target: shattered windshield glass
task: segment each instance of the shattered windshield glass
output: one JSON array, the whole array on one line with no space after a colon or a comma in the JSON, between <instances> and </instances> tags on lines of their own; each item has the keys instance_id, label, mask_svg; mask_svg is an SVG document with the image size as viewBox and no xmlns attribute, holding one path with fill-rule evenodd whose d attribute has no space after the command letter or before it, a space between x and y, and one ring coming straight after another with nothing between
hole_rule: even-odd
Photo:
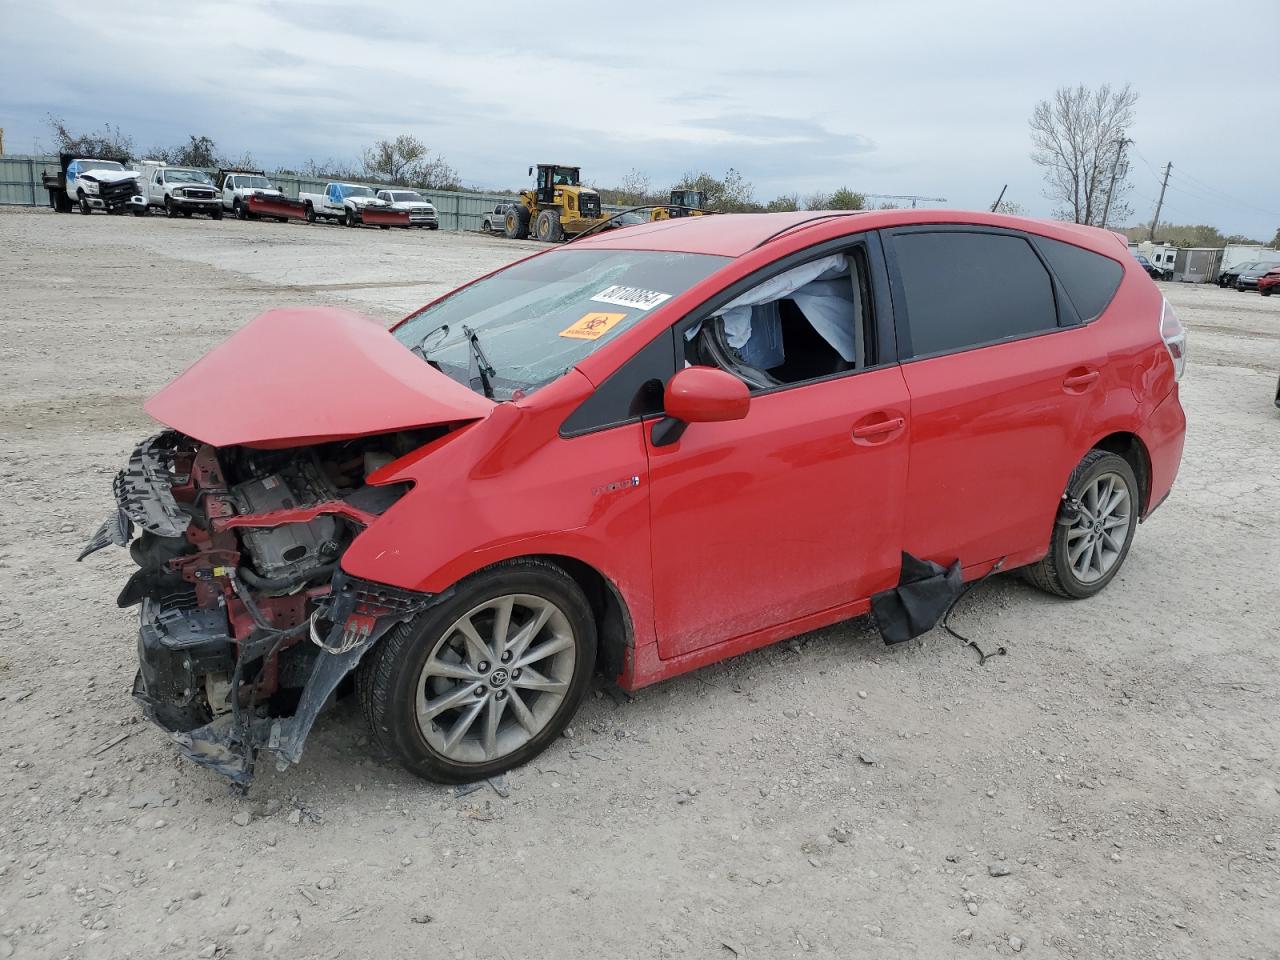
<instances>
[{"instance_id":1,"label":"shattered windshield glass","mask_svg":"<svg viewBox=\"0 0 1280 960\"><path fill-rule=\"evenodd\" d=\"M392 332L400 342L424 355L426 360L456 381L473 387L474 342L478 342L494 373L489 378L495 400L517 399L555 379L657 307L729 263L729 258L707 255L649 251L562 250L519 263L459 291L411 316Z\"/></svg>"}]
</instances>

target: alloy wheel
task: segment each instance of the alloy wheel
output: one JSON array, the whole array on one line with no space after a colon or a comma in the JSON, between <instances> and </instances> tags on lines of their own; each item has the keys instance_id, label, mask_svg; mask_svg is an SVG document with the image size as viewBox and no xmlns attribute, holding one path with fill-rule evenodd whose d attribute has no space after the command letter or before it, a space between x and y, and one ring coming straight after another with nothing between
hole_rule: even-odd
<instances>
[{"instance_id":1,"label":"alloy wheel","mask_svg":"<svg viewBox=\"0 0 1280 960\"><path fill-rule=\"evenodd\" d=\"M1094 583L1107 575L1121 558L1130 532L1132 500L1127 483L1119 474L1108 472L1099 475L1092 480L1079 497L1078 514L1067 533L1067 558L1075 577L1083 584Z\"/></svg>"},{"instance_id":2,"label":"alloy wheel","mask_svg":"<svg viewBox=\"0 0 1280 960\"><path fill-rule=\"evenodd\" d=\"M557 605L542 597L526 594L509 594L485 601L457 619L442 635L423 667L417 685L415 712L421 735L436 752L457 763L483 763L504 757L520 749L552 722L569 691L577 658L577 646L570 620Z\"/></svg>"}]
</instances>

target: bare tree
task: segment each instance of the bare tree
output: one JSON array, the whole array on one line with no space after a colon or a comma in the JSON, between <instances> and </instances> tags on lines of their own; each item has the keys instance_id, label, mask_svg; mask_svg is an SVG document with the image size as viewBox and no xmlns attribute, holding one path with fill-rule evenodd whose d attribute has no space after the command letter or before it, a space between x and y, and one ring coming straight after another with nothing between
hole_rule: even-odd
<instances>
[{"instance_id":1,"label":"bare tree","mask_svg":"<svg viewBox=\"0 0 1280 960\"><path fill-rule=\"evenodd\" d=\"M144 156L178 166L211 168L227 165L227 161L220 156L215 142L207 136L189 135L189 142L171 147L155 147L148 151Z\"/></svg>"},{"instance_id":2,"label":"bare tree","mask_svg":"<svg viewBox=\"0 0 1280 960\"><path fill-rule=\"evenodd\" d=\"M674 189L684 189L704 192L707 208L723 213L744 212L760 212L765 208L754 200L754 185L746 180L740 172L730 167L723 178L717 178L704 171L696 173L690 172L674 185Z\"/></svg>"},{"instance_id":3,"label":"bare tree","mask_svg":"<svg viewBox=\"0 0 1280 960\"><path fill-rule=\"evenodd\" d=\"M119 127L106 122L100 130L78 133L71 131L63 119L49 114L46 121L52 132L59 152L69 153L88 158L109 158L127 161L134 159L134 143L132 138L122 133Z\"/></svg>"},{"instance_id":4,"label":"bare tree","mask_svg":"<svg viewBox=\"0 0 1280 960\"><path fill-rule=\"evenodd\" d=\"M1093 91L1082 85L1057 89L1052 100L1041 101L1035 106L1030 122L1033 150L1030 158L1045 171L1046 196L1057 204L1053 214L1061 219L1092 225L1101 225L1113 174L1118 175L1110 201L1109 219L1121 222L1133 213L1125 199L1131 188L1127 181L1123 153L1128 131L1134 120L1134 108L1139 96L1128 84L1116 90L1106 83Z\"/></svg>"},{"instance_id":5,"label":"bare tree","mask_svg":"<svg viewBox=\"0 0 1280 960\"><path fill-rule=\"evenodd\" d=\"M410 135L402 134L391 140L386 139L378 141L362 153L364 176L393 183L417 186L432 189L455 189L460 185L458 173L439 154L433 157L427 147L418 139Z\"/></svg>"},{"instance_id":6,"label":"bare tree","mask_svg":"<svg viewBox=\"0 0 1280 960\"><path fill-rule=\"evenodd\" d=\"M1006 200L1001 200L997 205L994 212L1012 216L1026 216L1027 212L1024 206L1014 201Z\"/></svg>"}]
</instances>

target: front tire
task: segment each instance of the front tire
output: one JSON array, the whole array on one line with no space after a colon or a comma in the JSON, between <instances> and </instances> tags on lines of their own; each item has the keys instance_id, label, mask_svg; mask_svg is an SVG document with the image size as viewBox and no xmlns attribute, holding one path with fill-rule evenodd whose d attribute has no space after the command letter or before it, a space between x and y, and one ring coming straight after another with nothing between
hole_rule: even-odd
<instances>
[{"instance_id":1,"label":"front tire","mask_svg":"<svg viewBox=\"0 0 1280 960\"><path fill-rule=\"evenodd\" d=\"M395 628L364 658L356 679L361 703L376 742L416 776L443 783L472 783L524 764L547 748L570 722L586 692L595 663L597 639L593 614L581 589L563 570L549 563L532 559L509 562L480 571L460 583L453 597Z\"/></svg>"},{"instance_id":2,"label":"front tire","mask_svg":"<svg viewBox=\"0 0 1280 960\"><path fill-rule=\"evenodd\" d=\"M1048 554L1039 562L1024 569L1025 578L1040 589L1068 598L1088 598L1100 592L1118 573L1128 554L1138 522L1140 507L1140 490L1132 468L1124 459L1112 453L1096 449L1090 451L1071 474L1065 490L1068 498L1079 502L1078 514L1070 523L1054 523Z\"/></svg>"},{"instance_id":3,"label":"front tire","mask_svg":"<svg viewBox=\"0 0 1280 960\"><path fill-rule=\"evenodd\" d=\"M166 196L164 202L164 207L167 218L175 218L178 216L178 212L174 206L170 197Z\"/></svg>"},{"instance_id":4,"label":"front tire","mask_svg":"<svg viewBox=\"0 0 1280 960\"><path fill-rule=\"evenodd\" d=\"M538 240L545 242L561 242L564 236L559 211L548 209L540 211L536 223L536 235Z\"/></svg>"},{"instance_id":5,"label":"front tire","mask_svg":"<svg viewBox=\"0 0 1280 960\"><path fill-rule=\"evenodd\" d=\"M92 213L92 209L84 193L80 192L78 195L78 200L79 212L83 215L89 215Z\"/></svg>"},{"instance_id":6,"label":"front tire","mask_svg":"<svg viewBox=\"0 0 1280 960\"><path fill-rule=\"evenodd\" d=\"M355 212L355 211L348 209L345 213L345 226L354 228L359 225L359 221Z\"/></svg>"},{"instance_id":7,"label":"front tire","mask_svg":"<svg viewBox=\"0 0 1280 960\"><path fill-rule=\"evenodd\" d=\"M223 211L220 206L212 211L210 215L212 220L221 220L223 217Z\"/></svg>"},{"instance_id":8,"label":"front tire","mask_svg":"<svg viewBox=\"0 0 1280 960\"><path fill-rule=\"evenodd\" d=\"M316 223L317 217L313 205L308 201L305 206L305 219L307 223L312 224Z\"/></svg>"}]
</instances>

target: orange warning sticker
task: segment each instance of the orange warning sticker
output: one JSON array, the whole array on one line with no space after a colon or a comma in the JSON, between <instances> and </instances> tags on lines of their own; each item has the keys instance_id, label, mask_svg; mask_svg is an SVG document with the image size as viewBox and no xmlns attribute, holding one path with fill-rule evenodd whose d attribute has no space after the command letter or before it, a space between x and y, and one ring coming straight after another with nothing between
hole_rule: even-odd
<instances>
[{"instance_id":1,"label":"orange warning sticker","mask_svg":"<svg viewBox=\"0 0 1280 960\"><path fill-rule=\"evenodd\" d=\"M595 340L601 337L626 317L626 313L591 312L586 314L569 327L559 333L559 337L578 339Z\"/></svg>"}]
</instances>

